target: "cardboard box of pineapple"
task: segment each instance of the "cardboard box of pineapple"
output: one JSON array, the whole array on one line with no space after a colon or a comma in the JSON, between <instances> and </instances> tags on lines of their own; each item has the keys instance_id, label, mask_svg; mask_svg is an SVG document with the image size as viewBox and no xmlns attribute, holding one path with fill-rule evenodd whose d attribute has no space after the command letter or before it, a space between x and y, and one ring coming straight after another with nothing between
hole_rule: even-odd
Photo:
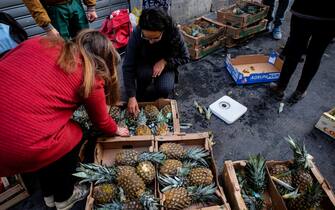
<instances>
[{"instance_id":1,"label":"cardboard box of pineapple","mask_svg":"<svg viewBox=\"0 0 335 210\"><path fill-rule=\"evenodd\" d=\"M166 155L166 160L159 164L157 170L158 181L157 184L158 191L161 204L165 210L172 209L190 209L194 210L199 209L208 209L214 210L223 209L228 210L230 208L222 189L219 184L216 169L216 165L214 160L212 148L209 142L209 137L208 133L197 133L195 134L185 134L170 136L155 136L156 150L157 151Z\"/></svg>"},{"instance_id":2,"label":"cardboard box of pineapple","mask_svg":"<svg viewBox=\"0 0 335 210\"><path fill-rule=\"evenodd\" d=\"M129 137L103 137L100 139L128 140L134 140L138 139L134 136L141 136L162 135L171 135L174 133L179 133L180 131L179 117L177 103L175 100L165 99L159 99L153 102L140 102L139 106L141 110L140 114L137 116L128 113L126 103L121 103L116 106L107 106L107 109L111 117L121 126L129 128L131 136ZM73 119L78 122L81 126L85 128L91 132L95 131L83 106L74 113Z\"/></svg>"},{"instance_id":3,"label":"cardboard box of pineapple","mask_svg":"<svg viewBox=\"0 0 335 210\"><path fill-rule=\"evenodd\" d=\"M291 161L267 161L259 155L250 157L248 161L235 161L237 162L226 161L224 168L224 179L225 187L232 209L258 209L291 210L314 209L320 209L328 210L335 209L335 197L328 183L323 177L313 162L311 157L307 152L304 146L298 143L291 138L286 138L294 154L294 159Z\"/></svg>"},{"instance_id":4,"label":"cardboard box of pineapple","mask_svg":"<svg viewBox=\"0 0 335 210\"><path fill-rule=\"evenodd\" d=\"M87 200L86 210L123 209L142 209L147 210L170 209L223 209L228 210L230 209L222 189L219 185L211 147L208 142L208 133L203 133L199 134L188 134L180 136L160 136L154 141L145 137L132 141L113 140L101 141L98 142L95 153L95 160L96 164L82 164L79 168L75 176L82 178L84 182L92 182L91 192ZM160 184L157 183L159 178Z\"/></svg>"}]
</instances>

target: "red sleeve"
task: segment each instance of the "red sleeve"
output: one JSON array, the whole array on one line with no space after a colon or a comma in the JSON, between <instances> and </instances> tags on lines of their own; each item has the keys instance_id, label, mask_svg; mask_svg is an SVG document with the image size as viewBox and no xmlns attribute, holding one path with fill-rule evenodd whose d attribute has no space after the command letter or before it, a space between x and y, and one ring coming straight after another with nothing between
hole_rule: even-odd
<instances>
[{"instance_id":1,"label":"red sleeve","mask_svg":"<svg viewBox=\"0 0 335 210\"><path fill-rule=\"evenodd\" d=\"M99 80L97 79L94 87L89 97L85 99L84 100L85 107L92 122L96 128L108 135L113 135L116 133L117 129L117 125L115 121L108 115L104 88L104 82L103 80Z\"/></svg>"}]
</instances>

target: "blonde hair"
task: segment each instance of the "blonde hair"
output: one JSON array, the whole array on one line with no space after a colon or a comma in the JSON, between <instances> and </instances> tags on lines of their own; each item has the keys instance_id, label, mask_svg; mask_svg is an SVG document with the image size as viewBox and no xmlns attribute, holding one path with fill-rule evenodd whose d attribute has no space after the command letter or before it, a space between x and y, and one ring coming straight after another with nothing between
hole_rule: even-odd
<instances>
[{"instance_id":1,"label":"blonde hair","mask_svg":"<svg viewBox=\"0 0 335 210\"><path fill-rule=\"evenodd\" d=\"M87 29L80 32L73 41L66 41L63 46L62 50L57 63L64 71L69 73L76 69L79 63L82 65L83 73L83 83L81 89L81 93L84 98L87 98L90 94L95 84L96 76L105 81L105 89L106 99L108 104L114 104L118 102L120 97L120 92L118 79L117 66L120 61L120 57L118 53L112 45L111 41L97 30Z\"/></svg>"}]
</instances>

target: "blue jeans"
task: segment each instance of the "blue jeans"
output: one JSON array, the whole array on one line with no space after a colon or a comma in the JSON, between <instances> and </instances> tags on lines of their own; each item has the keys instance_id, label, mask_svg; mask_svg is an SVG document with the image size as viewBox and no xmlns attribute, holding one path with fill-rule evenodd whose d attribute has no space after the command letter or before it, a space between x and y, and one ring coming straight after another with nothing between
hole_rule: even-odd
<instances>
[{"instance_id":1,"label":"blue jeans","mask_svg":"<svg viewBox=\"0 0 335 210\"><path fill-rule=\"evenodd\" d=\"M275 0L263 0L263 2L264 4L269 6L269 9L268 14L266 18L268 21L268 23L272 22L274 19L274 27L278 27L281 26L284 19L285 13L287 9L289 4L289 0L279 0L278 8L277 9L274 18L273 15L275 3Z\"/></svg>"}]
</instances>

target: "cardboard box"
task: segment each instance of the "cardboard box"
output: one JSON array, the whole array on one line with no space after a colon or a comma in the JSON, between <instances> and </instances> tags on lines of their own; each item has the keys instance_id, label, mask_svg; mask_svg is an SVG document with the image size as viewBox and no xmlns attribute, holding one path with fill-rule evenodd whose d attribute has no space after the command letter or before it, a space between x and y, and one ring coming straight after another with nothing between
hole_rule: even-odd
<instances>
[{"instance_id":1,"label":"cardboard box","mask_svg":"<svg viewBox=\"0 0 335 210\"><path fill-rule=\"evenodd\" d=\"M335 108L333 108L333 109L327 112L324 112L315 126L315 127L319 129L330 136L335 139Z\"/></svg>"},{"instance_id":2,"label":"cardboard box","mask_svg":"<svg viewBox=\"0 0 335 210\"><path fill-rule=\"evenodd\" d=\"M222 43L224 39L224 38L220 40L218 40L209 45L205 47L194 48L190 47L188 48L190 55L190 56L192 60L196 60L206 56L211 53L217 50L222 47Z\"/></svg>"},{"instance_id":3,"label":"cardboard box","mask_svg":"<svg viewBox=\"0 0 335 210\"><path fill-rule=\"evenodd\" d=\"M246 164L246 160L236 161L233 162L229 160L224 162L223 176L225 192L227 193L228 200L232 208L232 209L241 210L248 210L248 209L243 199L240 186L236 175L236 170L243 170ZM270 193L269 184L268 184L266 189L263 195L264 195L264 200L266 208L263 209L267 209L280 210L280 206L274 205L270 196Z\"/></svg>"},{"instance_id":4,"label":"cardboard box","mask_svg":"<svg viewBox=\"0 0 335 210\"><path fill-rule=\"evenodd\" d=\"M238 28L233 26L227 26L226 35L227 37L231 37L234 39L240 39L260 32L265 30L266 29L267 21L266 19L263 20L253 25L246 27L242 28Z\"/></svg>"},{"instance_id":5,"label":"cardboard box","mask_svg":"<svg viewBox=\"0 0 335 210\"><path fill-rule=\"evenodd\" d=\"M199 46L204 46L212 44L215 41L222 38L224 35L226 27L222 24L218 22L208 18L204 17L199 17L201 18L198 18L193 22L201 20L209 23L215 25L218 30L217 32L209 35L196 37L190 35L185 32L184 30L187 25L184 25L180 26L180 30L183 35L184 39L188 46L192 47L193 48L199 48Z\"/></svg>"},{"instance_id":6,"label":"cardboard box","mask_svg":"<svg viewBox=\"0 0 335 210\"><path fill-rule=\"evenodd\" d=\"M282 66L283 62L277 55L273 56L268 56L258 54L260 55L248 55L238 56L232 59L228 55L225 60L226 69L230 73L234 80L238 85L244 84L248 84L270 82L275 81L279 79Z\"/></svg>"},{"instance_id":7,"label":"cardboard box","mask_svg":"<svg viewBox=\"0 0 335 210\"><path fill-rule=\"evenodd\" d=\"M327 180L323 177L318 169L314 163L312 162L311 174L315 181L317 181L321 186L326 196L322 199L321 205L322 209L329 210L335 210L335 196L330 185ZM279 206L283 210L287 210L285 203L277 189L275 183L271 180L273 179L269 179L270 191L271 196L273 200L274 205ZM269 169L275 165L279 164L288 166L293 163L291 162L293 161L267 161L266 166L267 164L267 172L270 176Z\"/></svg>"},{"instance_id":8,"label":"cardboard box","mask_svg":"<svg viewBox=\"0 0 335 210\"><path fill-rule=\"evenodd\" d=\"M4 192L0 193L0 209L7 209L25 199L30 196L29 195L28 192L20 175L16 175L15 178L15 183L9 183L10 185L10 187L6 190Z\"/></svg>"},{"instance_id":9,"label":"cardboard box","mask_svg":"<svg viewBox=\"0 0 335 210\"><path fill-rule=\"evenodd\" d=\"M94 162L97 164L110 166L115 163L115 159L116 153L124 149L133 149L139 152L143 152L145 151L149 152L153 152L155 145L153 136L135 136L130 140L126 140L128 141L117 139L110 139L103 141L99 140L97 143L94 156L95 160ZM93 210L94 202L94 198L92 197L92 193L93 185L91 185L90 193L87 198L85 210ZM156 188L156 179L150 186L153 193L154 191L154 195L157 195Z\"/></svg>"},{"instance_id":10,"label":"cardboard box","mask_svg":"<svg viewBox=\"0 0 335 210\"><path fill-rule=\"evenodd\" d=\"M180 129L179 114L176 100L166 99L159 99L153 102L139 102L138 104L140 108L145 106L146 105L150 105L148 104L154 105L159 109L163 108L166 105L170 104L172 109L173 130L173 132L169 132L168 135L172 135L174 133L180 133ZM125 137L116 136L112 137L102 137L98 139L103 140L108 139L111 140L135 140L139 139L135 136ZM121 102L119 106L123 109L125 109L127 104L125 103L127 102ZM106 108L109 110L110 109L110 105Z\"/></svg>"},{"instance_id":11,"label":"cardboard box","mask_svg":"<svg viewBox=\"0 0 335 210\"><path fill-rule=\"evenodd\" d=\"M212 170L214 178L214 182L216 183L217 189L216 193L220 200L222 204L211 206L204 206L199 204L197 205L193 205L186 209L193 210L230 210L230 206L227 202L225 195L222 188L219 183L216 169L216 165L211 145L209 143L209 137L208 133L196 133L192 134L182 134L171 136L156 136L155 139L156 145L154 150L158 151L161 144L169 142L182 144L185 148L196 147L202 147L209 151L211 158L210 169ZM159 185L157 186L160 199L162 204L164 200L163 194L160 191Z\"/></svg>"},{"instance_id":12,"label":"cardboard box","mask_svg":"<svg viewBox=\"0 0 335 210\"><path fill-rule=\"evenodd\" d=\"M217 17L218 21L231 26L239 28L242 28L264 19L267 15L269 8L270 7L263 4L258 3L249 1L240 1L235 4L225 9L219 10L217 13ZM235 15L233 11L238 7L243 7L248 6L248 5L260 8L258 12L254 14L251 14L245 13L241 15Z\"/></svg>"}]
</instances>

